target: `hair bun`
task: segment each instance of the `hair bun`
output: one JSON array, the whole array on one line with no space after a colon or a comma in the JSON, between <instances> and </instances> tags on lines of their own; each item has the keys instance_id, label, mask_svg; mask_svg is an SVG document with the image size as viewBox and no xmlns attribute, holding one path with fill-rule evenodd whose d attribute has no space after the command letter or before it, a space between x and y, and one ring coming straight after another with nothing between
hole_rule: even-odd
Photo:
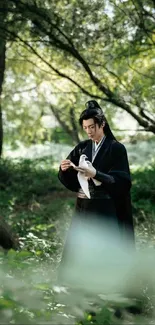
<instances>
[{"instance_id":1,"label":"hair bun","mask_svg":"<svg viewBox=\"0 0 155 325\"><path fill-rule=\"evenodd\" d=\"M87 101L85 105L86 107L86 109L98 109L102 110L98 103L94 100L90 100L88 101Z\"/></svg>"}]
</instances>

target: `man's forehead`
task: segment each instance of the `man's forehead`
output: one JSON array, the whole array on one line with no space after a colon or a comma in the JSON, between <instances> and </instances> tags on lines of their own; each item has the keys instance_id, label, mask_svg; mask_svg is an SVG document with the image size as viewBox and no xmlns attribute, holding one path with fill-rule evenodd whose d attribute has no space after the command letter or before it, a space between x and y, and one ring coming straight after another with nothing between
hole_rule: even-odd
<instances>
[{"instance_id":1,"label":"man's forehead","mask_svg":"<svg viewBox=\"0 0 155 325\"><path fill-rule=\"evenodd\" d=\"M96 124L95 123L93 119L91 118L92 119L84 120L83 121L83 126L88 126Z\"/></svg>"}]
</instances>

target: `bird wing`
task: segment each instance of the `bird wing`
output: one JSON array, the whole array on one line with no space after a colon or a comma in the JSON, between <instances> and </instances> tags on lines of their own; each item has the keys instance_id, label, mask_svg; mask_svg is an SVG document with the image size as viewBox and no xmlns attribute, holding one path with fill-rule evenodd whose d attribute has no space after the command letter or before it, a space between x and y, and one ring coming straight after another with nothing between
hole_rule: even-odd
<instances>
[{"instance_id":1,"label":"bird wing","mask_svg":"<svg viewBox=\"0 0 155 325\"><path fill-rule=\"evenodd\" d=\"M93 181L96 186L100 186L102 183L99 181L93 178L92 179Z\"/></svg>"},{"instance_id":2,"label":"bird wing","mask_svg":"<svg viewBox=\"0 0 155 325\"><path fill-rule=\"evenodd\" d=\"M82 174L84 173L78 172L77 176L78 178L78 180L82 189L86 196L90 199L90 195L88 183L88 179Z\"/></svg>"},{"instance_id":3,"label":"bird wing","mask_svg":"<svg viewBox=\"0 0 155 325\"><path fill-rule=\"evenodd\" d=\"M77 175L78 179L78 180L82 189L86 196L90 199L90 195L88 182L88 178L84 176L84 174L80 172L79 171ZM80 158L79 163L79 167L87 167L88 165L86 161L86 157L87 159L86 155L81 155Z\"/></svg>"}]
</instances>

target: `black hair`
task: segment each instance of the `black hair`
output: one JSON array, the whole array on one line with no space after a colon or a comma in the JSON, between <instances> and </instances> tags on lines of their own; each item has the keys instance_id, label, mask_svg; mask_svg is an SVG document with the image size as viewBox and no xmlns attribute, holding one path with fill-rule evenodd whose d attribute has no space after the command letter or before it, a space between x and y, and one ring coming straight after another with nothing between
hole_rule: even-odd
<instances>
[{"instance_id":1,"label":"black hair","mask_svg":"<svg viewBox=\"0 0 155 325\"><path fill-rule=\"evenodd\" d=\"M79 123L82 127L83 121L83 120L87 120L92 118L94 121L96 125L97 123L99 127L101 126L103 122L105 122L104 131L105 135L109 138L111 139L115 139L116 140L110 128L106 118L104 114L103 113L102 109L99 105L95 100L91 100L87 102L86 101L85 107L86 105L86 109L83 111L82 112L79 119Z\"/></svg>"}]
</instances>

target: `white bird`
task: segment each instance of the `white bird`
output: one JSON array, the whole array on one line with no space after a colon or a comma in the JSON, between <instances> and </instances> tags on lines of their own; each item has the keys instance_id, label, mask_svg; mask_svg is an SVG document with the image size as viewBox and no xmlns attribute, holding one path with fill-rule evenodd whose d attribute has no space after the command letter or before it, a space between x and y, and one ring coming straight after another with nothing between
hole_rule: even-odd
<instances>
[{"instance_id":1,"label":"white bird","mask_svg":"<svg viewBox=\"0 0 155 325\"><path fill-rule=\"evenodd\" d=\"M88 181L88 177L84 177L86 176L81 172L79 171L77 175L79 183L80 183L82 189L86 196L90 199L90 195ZM80 157L79 163L79 167L84 168L86 167L87 169L88 165L87 160L86 162L87 156L83 154Z\"/></svg>"},{"instance_id":2,"label":"white bird","mask_svg":"<svg viewBox=\"0 0 155 325\"><path fill-rule=\"evenodd\" d=\"M88 181L88 177L84 177L86 176L81 172L79 171L77 175L79 183L80 183L82 189L85 194L89 199L91 198L90 195ZM87 169L91 168L92 164L87 159L86 161L87 157L87 156L83 154L80 157L79 163L79 167L83 168L87 168ZM98 181L94 179L92 179L95 185L97 186L101 185L101 182Z\"/></svg>"}]
</instances>

